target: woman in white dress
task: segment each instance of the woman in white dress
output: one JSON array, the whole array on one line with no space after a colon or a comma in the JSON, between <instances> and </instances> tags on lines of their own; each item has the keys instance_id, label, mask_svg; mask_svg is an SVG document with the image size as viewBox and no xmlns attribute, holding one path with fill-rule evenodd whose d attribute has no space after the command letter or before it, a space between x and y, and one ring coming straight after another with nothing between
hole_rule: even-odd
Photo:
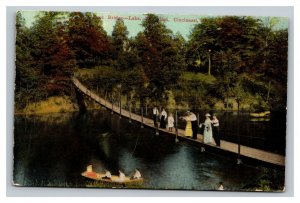
<instances>
[{"instance_id":1,"label":"woman in white dress","mask_svg":"<svg viewBox=\"0 0 300 203\"><path fill-rule=\"evenodd\" d=\"M210 143L214 142L213 141L212 134L212 125L211 127L212 122L210 118L211 115L208 113L207 112L205 116L206 118L204 124L204 142L205 144Z\"/></svg>"}]
</instances>

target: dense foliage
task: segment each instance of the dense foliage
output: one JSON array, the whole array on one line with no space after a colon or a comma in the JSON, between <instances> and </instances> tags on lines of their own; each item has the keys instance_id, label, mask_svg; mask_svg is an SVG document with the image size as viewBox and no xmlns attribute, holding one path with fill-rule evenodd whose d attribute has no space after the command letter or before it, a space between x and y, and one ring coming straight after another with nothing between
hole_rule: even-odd
<instances>
[{"instance_id":1,"label":"dense foliage","mask_svg":"<svg viewBox=\"0 0 300 203\"><path fill-rule=\"evenodd\" d=\"M237 102L239 108L254 110L284 110L286 105L287 83L287 66L288 34L287 30L275 30L276 18L270 18L266 23L251 17L212 17L204 18L191 31L190 37L187 41L178 33L174 33L165 26L155 14L148 14L142 22L143 30L134 37L130 37L126 26L122 19L117 20L110 37L104 29L101 18L93 13L74 12L70 13L56 12L40 12L31 27L26 27L21 13L17 13L16 24L16 102L17 108L23 108L30 102L41 101L50 96L71 95L71 87L70 76L75 73L87 84L104 96L116 101L119 91L127 98L127 104L137 102L141 105L150 104L159 104L170 107L175 105L190 108L203 108L234 109Z\"/></svg>"}]
</instances>

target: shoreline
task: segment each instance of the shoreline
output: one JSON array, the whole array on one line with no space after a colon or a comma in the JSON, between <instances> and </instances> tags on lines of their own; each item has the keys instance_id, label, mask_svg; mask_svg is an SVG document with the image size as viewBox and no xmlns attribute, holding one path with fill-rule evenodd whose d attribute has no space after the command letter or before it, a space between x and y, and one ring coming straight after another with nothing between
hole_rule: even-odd
<instances>
[{"instance_id":1,"label":"shoreline","mask_svg":"<svg viewBox=\"0 0 300 203\"><path fill-rule=\"evenodd\" d=\"M54 97L50 97L45 100L28 104L25 108L21 109L17 109L15 104L15 106L13 114L16 115L43 115L47 114L64 113L79 112L79 108L77 104L77 103L72 102L71 97L67 96L52 96ZM98 109L101 107L93 103L86 101L85 104L87 108L87 110Z\"/></svg>"}]
</instances>

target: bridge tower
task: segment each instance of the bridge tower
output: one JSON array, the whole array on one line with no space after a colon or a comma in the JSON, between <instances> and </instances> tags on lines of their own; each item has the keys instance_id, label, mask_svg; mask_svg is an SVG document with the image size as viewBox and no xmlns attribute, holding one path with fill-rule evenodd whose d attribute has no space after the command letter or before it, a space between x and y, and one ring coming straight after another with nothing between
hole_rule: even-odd
<instances>
[{"instance_id":1,"label":"bridge tower","mask_svg":"<svg viewBox=\"0 0 300 203\"><path fill-rule=\"evenodd\" d=\"M87 111L87 108L84 101L84 97L82 93L79 91L77 87L75 87L75 92L76 98L80 113L83 113Z\"/></svg>"}]
</instances>

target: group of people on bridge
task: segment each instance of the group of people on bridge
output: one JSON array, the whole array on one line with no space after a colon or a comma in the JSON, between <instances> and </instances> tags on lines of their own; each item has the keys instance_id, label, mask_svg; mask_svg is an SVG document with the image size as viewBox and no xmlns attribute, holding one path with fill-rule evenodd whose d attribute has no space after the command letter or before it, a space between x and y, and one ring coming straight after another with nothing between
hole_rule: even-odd
<instances>
[{"instance_id":1,"label":"group of people on bridge","mask_svg":"<svg viewBox=\"0 0 300 203\"><path fill-rule=\"evenodd\" d=\"M188 111L187 111L184 116L178 117L186 121L185 134L186 137L190 137L194 139L195 139L199 138L197 136L199 128L203 129L203 133L204 141L205 144L214 143L213 140L214 140L217 146L220 146L219 122L219 121L216 115L214 114L211 120L211 115L208 113L205 114L205 121L202 123L198 124L198 119L194 112ZM159 123L159 128L165 129L168 127L169 132L173 132L174 122L174 118L172 113L168 114L164 108L163 108L161 112L159 112L158 108L154 106L153 111L153 118L154 126L158 128L158 121Z\"/></svg>"}]
</instances>

